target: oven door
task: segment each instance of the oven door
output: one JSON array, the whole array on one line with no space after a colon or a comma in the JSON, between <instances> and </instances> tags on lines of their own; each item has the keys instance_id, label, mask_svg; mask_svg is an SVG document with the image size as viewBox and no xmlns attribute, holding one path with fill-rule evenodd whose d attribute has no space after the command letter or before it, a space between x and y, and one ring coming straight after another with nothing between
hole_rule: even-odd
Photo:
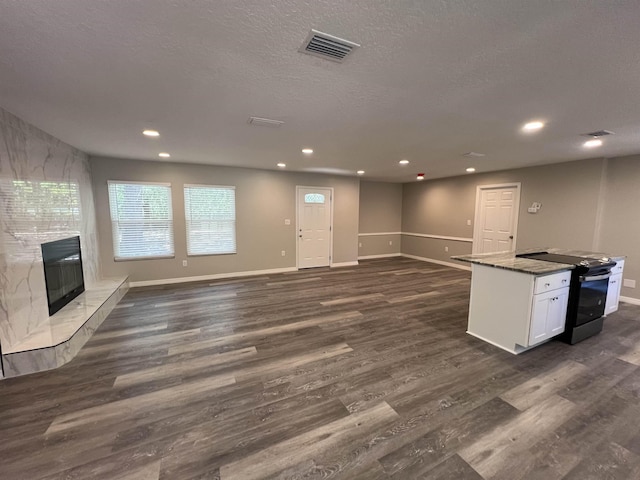
<instances>
[{"instance_id":1,"label":"oven door","mask_svg":"<svg viewBox=\"0 0 640 480\"><path fill-rule=\"evenodd\" d=\"M576 326L584 324L601 317L604 313L609 280L611 273L607 273L596 275L584 275L579 277L580 286L577 309Z\"/></svg>"}]
</instances>

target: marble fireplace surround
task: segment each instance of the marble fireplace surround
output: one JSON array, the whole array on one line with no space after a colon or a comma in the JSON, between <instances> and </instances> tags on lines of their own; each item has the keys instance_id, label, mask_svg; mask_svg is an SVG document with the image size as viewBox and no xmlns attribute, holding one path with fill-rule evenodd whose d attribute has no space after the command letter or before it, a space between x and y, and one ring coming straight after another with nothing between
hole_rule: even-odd
<instances>
[{"instance_id":1,"label":"marble fireplace surround","mask_svg":"<svg viewBox=\"0 0 640 480\"><path fill-rule=\"evenodd\" d=\"M94 199L89 160L86 154L0 108L0 342L1 360L5 378L53 368L69 362L127 290L127 278L103 279L99 261ZM80 235L85 286L86 291L54 315L49 316L41 248L41 243Z\"/></svg>"},{"instance_id":2,"label":"marble fireplace surround","mask_svg":"<svg viewBox=\"0 0 640 480\"><path fill-rule=\"evenodd\" d=\"M93 287L87 290L47 320L39 322L39 326L20 342L2 353L2 364L5 378L27 374L56 368L70 361L93 334L129 289L128 276L123 278L102 280L95 283Z\"/></svg>"}]
</instances>

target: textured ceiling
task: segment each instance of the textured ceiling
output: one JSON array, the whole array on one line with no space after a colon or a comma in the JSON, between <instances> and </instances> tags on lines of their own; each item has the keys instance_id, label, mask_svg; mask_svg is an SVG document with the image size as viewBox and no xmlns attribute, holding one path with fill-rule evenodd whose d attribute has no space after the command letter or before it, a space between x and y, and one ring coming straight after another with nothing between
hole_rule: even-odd
<instances>
[{"instance_id":1,"label":"textured ceiling","mask_svg":"<svg viewBox=\"0 0 640 480\"><path fill-rule=\"evenodd\" d=\"M157 0L3 0L0 6L0 106L61 139L91 154L153 160L161 150L171 152L171 161L276 169L276 162L285 162L290 170L352 174L362 168L367 179L410 182L418 171L430 178L462 174L467 166L475 166L478 172L554 162L640 153L640 2L636 0L412 0L277 0L179 1ZM342 65L297 52L311 27L362 44ZM578 134L604 128L615 131L598 150L585 150ZM523 135L518 128L530 119L544 119L548 126L536 135ZM249 115L286 121L279 129L247 125ZM144 127L160 130L161 138L151 140L140 135ZM468 150L487 154L479 160L461 157ZM316 153L306 158L300 150L309 145ZM402 158L412 161L406 168L397 164Z\"/></svg>"}]
</instances>

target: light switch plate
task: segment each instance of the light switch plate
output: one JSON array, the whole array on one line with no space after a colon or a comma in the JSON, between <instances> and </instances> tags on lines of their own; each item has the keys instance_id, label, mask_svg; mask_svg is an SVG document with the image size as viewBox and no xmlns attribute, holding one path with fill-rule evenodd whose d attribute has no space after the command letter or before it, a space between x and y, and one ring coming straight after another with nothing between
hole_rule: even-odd
<instances>
[{"instance_id":1,"label":"light switch plate","mask_svg":"<svg viewBox=\"0 0 640 480\"><path fill-rule=\"evenodd\" d=\"M285 219L284 222L285 225L289 225L291 224L291 220L289 219Z\"/></svg>"}]
</instances>

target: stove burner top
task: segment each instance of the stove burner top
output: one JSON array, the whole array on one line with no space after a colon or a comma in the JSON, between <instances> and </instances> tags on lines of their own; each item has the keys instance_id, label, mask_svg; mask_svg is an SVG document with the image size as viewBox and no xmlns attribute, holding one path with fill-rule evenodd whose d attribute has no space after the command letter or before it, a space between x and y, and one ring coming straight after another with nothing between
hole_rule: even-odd
<instances>
[{"instance_id":1,"label":"stove burner top","mask_svg":"<svg viewBox=\"0 0 640 480\"><path fill-rule=\"evenodd\" d=\"M585 268L589 270L595 269L606 268L615 266L616 262L612 261L608 258L589 258L567 255L556 254L545 252L536 252L534 253L528 253L516 255L517 257L534 259L556 263L563 263Z\"/></svg>"}]
</instances>

